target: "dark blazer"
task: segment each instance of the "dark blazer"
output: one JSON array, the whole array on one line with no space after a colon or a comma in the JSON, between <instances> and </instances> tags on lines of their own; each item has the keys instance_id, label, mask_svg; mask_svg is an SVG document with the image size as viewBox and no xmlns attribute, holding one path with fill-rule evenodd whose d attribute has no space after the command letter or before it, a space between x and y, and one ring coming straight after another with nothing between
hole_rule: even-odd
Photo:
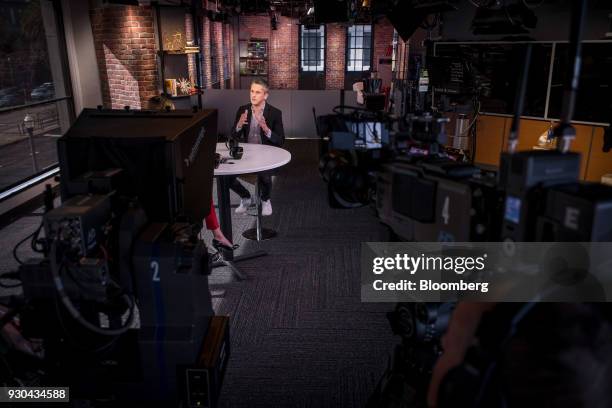
<instances>
[{"instance_id":1,"label":"dark blazer","mask_svg":"<svg viewBox=\"0 0 612 408\"><path fill-rule=\"evenodd\" d=\"M266 103L263 114L266 121L267 125L272 131L270 138L266 137L264 132L260 129L261 144L271 145L281 147L284 142L284 131L282 119L282 112L268 103ZM236 114L235 120L232 126L232 135L239 138L240 141L244 142L248 142L248 135L252 118L251 104L246 104L239 108ZM241 115L246 110L248 110L247 122L240 131L236 132L236 125Z\"/></svg>"}]
</instances>

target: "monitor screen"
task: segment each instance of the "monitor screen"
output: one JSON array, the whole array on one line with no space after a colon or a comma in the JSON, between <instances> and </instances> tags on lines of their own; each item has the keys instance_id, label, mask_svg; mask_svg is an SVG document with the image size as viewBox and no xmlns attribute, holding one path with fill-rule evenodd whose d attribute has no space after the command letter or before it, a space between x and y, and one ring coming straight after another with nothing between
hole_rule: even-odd
<instances>
[{"instance_id":1,"label":"monitor screen","mask_svg":"<svg viewBox=\"0 0 612 408\"><path fill-rule=\"evenodd\" d=\"M355 136L355 147L370 149L381 149L383 144L388 143L388 133L382 122L349 122L347 124L350 130Z\"/></svg>"},{"instance_id":2,"label":"monitor screen","mask_svg":"<svg viewBox=\"0 0 612 408\"><path fill-rule=\"evenodd\" d=\"M597 42L595 43L583 43L582 48L582 63L575 105L573 120L578 121L605 123L612 123L612 80L611 76L612 70L612 42ZM563 102L564 86L568 72L573 67L569 63L569 48L567 43L556 44L551 86L548 118L557 119L561 117Z\"/></svg>"},{"instance_id":3,"label":"monitor screen","mask_svg":"<svg viewBox=\"0 0 612 408\"><path fill-rule=\"evenodd\" d=\"M214 164L214 155L217 139L217 110L207 110L194 113L190 111L152 112L85 109L67 132L58 142L62 197L66 199L77 194L82 194L80 178L86 173L114 169L122 169L120 195L137 198L150 221L173 222L180 216L185 216L193 222L200 222L210 210Z\"/></svg>"},{"instance_id":4,"label":"monitor screen","mask_svg":"<svg viewBox=\"0 0 612 408\"><path fill-rule=\"evenodd\" d=\"M432 63L432 81L435 95L443 94L456 99L459 104L471 102L471 95L478 95L480 103L480 111L486 113L513 114L521 76L526 47L526 43L460 43L456 44L444 43L434 45L437 58ZM533 43L527 91L523 114L525 116L544 117L552 47L550 43ZM446 92L436 92L436 88L447 88Z\"/></svg>"}]
</instances>

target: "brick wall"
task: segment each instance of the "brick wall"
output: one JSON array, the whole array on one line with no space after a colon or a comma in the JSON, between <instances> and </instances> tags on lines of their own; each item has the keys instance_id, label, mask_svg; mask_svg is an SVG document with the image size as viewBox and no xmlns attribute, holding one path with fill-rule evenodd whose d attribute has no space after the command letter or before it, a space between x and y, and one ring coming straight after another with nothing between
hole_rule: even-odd
<instances>
[{"instance_id":1,"label":"brick wall","mask_svg":"<svg viewBox=\"0 0 612 408\"><path fill-rule=\"evenodd\" d=\"M326 50L325 57L326 89L343 89L344 87L345 64L346 54L346 28L338 24L326 24Z\"/></svg>"},{"instance_id":2,"label":"brick wall","mask_svg":"<svg viewBox=\"0 0 612 408\"><path fill-rule=\"evenodd\" d=\"M385 18L384 18L374 25L374 38L373 61L372 68L378 72L378 76L382 81L382 91L390 87L392 77L391 64L380 64L380 60L383 59L389 62L392 58L393 38L394 29L390 22Z\"/></svg>"},{"instance_id":3,"label":"brick wall","mask_svg":"<svg viewBox=\"0 0 612 408\"><path fill-rule=\"evenodd\" d=\"M234 77L233 79L234 71L234 61L233 38L233 30L231 24L223 24L223 37L224 59L224 68L226 67L228 70L225 74L225 78L229 79L229 85L228 85L230 89L234 88ZM226 57L228 61L225 61Z\"/></svg>"},{"instance_id":4,"label":"brick wall","mask_svg":"<svg viewBox=\"0 0 612 408\"><path fill-rule=\"evenodd\" d=\"M152 7L122 6L114 6L95 9L91 10L91 17L93 36L100 74L103 102L105 107L119 108L128 105L135 109L146 108L148 100L157 93L157 86L159 81L156 65L155 44Z\"/></svg>"},{"instance_id":5,"label":"brick wall","mask_svg":"<svg viewBox=\"0 0 612 408\"><path fill-rule=\"evenodd\" d=\"M191 54L187 56L188 63L188 67L189 79L192 84L195 84L197 79L196 70L196 54ZM185 25L186 41L194 41L193 24L193 19L191 14L187 13L185 15Z\"/></svg>"},{"instance_id":6,"label":"brick wall","mask_svg":"<svg viewBox=\"0 0 612 408\"><path fill-rule=\"evenodd\" d=\"M211 49L210 22L207 17L203 19L201 34L201 67L204 79L203 82L203 86L206 88L212 88L212 74L210 57Z\"/></svg>"},{"instance_id":7,"label":"brick wall","mask_svg":"<svg viewBox=\"0 0 612 408\"><path fill-rule=\"evenodd\" d=\"M243 40L247 40L251 38L266 39L270 39L271 28L269 16L251 15L239 16L238 22L239 26L239 39Z\"/></svg>"},{"instance_id":8,"label":"brick wall","mask_svg":"<svg viewBox=\"0 0 612 408\"><path fill-rule=\"evenodd\" d=\"M410 50L410 45L409 41L403 41L400 36L398 39L398 46L396 56L396 71L398 79L407 79L408 71L407 69L408 65L408 57Z\"/></svg>"},{"instance_id":9,"label":"brick wall","mask_svg":"<svg viewBox=\"0 0 612 408\"><path fill-rule=\"evenodd\" d=\"M266 15L239 16L239 39L258 38L267 39L269 44L269 75L268 79L271 88L298 89L299 61L299 27L296 20L284 17L279 18L278 30L272 32L270 24L270 17ZM339 24L327 24L326 29L326 89L342 89L344 85L346 58L346 27ZM393 35L393 27L387 19L382 19L374 27L373 69L377 69L379 58L391 58L391 50ZM237 41L234 46L239 46Z\"/></svg>"},{"instance_id":10,"label":"brick wall","mask_svg":"<svg viewBox=\"0 0 612 408\"><path fill-rule=\"evenodd\" d=\"M234 44L234 32L233 28L231 24L225 24L226 36L226 46L228 51L229 65L230 87L232 89L236 88L235 79L234 74L235 76L235 67L234 48L233 50Z\"/></svg>"},{"instance_id":11,"label":"brick wall","mask_svg":"<svg viewBox=\"0 0 612 408\"><path fill-rule=\"evenodd\" d=\"M279 17L276 30L271 31L269 66L269 80L271 88L280 89L298 89L298 78L299 66L298 45L299 27L296 20L285 17Z\"/></svg>"},{"instance_id":12,"label":"brick wall","mask_svg":"<svg viewBox=\"0 0 612 408\"><path fill-rule=\"evenodd\" d=\"M115 6L91 10L94 39L100 72L104 104L109 107L118 108L129 105L135 108L147 107L146 101L157 92L159 81L156 63L152 7ZM267 39L269 47L268 81L272 89L297 89L299 70L299 27L296 20L279 16L277 30L271 30L270 17L266 15L239 16L239 39L259 38ZM210 22L206 17L203 21L201 42L202 54L201 66L205 88L212 88L211 47L214 43L217 49L217 72L221 87L225 87L225 78L223 57L225 48L230 61L229 67L232 88L238 85L234 83L234 58L233 47L239 44L234 39L232 27L218 22ZM344 85L346 43L346 28L338 24L328 24L326 28L326 89L342 89ZM384 18L374 29L373 69L377 69L379 57L389 58L394 28ZM187 39L193 36L191 16L187 15L185 21ZM189 75L195 78L195 56L189 56Z\"/></svg>"},{"instance_id":13,"label":"brick wall","mask_svg":"<svg viewBox=\"0 0 612 408\"><path fill-rule=\"evenodd\" d=\"M374 39L373 62L373 69L379 70L379 58L391 58L392 56L393 27L389 21L385 18L378 23L374 25Z\"/></svg>"},{"instance_id":14,"label":"brick wall","mask_svg":"<svg viewBox=\"0 0 612 408\"><path fill-rule=\"evenodd\" d=\"M247 40L251 38L268 39L268 81L271 88L276 89L298 89L298 26L296 20L285 17L278 16L277 30L271 30L270 17L266 15L256 16L240 16L238 21L239 23L239 39L243 40ZM234 46L239 46L238 41L236 41Z\"/></svg>"},{"instance_id":15,"label":"brick wall","mask_svg":"<svg viewBox=\"0 0 612 408\"><path fill-rule=\"evenodd\" d=\"M217 77L219 81L221 90L225 88L224 72L223 49L224 45L223 34L223 24L220 22L213 22L213 39L214 43L215 41L217 54L216 55L216 66L218 75Z\"/></svg>"}]
</instances>

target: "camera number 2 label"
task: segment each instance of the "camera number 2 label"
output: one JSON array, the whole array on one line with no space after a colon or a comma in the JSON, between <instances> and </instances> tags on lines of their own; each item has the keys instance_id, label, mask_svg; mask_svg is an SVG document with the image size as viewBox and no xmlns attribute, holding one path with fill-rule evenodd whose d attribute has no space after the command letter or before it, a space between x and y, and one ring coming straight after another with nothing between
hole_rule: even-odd
<instances>
[{"instance_id":1,"label":"camera number 2 label","mask_svg":"<svg viewBox=\"0 0 612 408\"><path fill-rule=\"evenodd\" d=\"M150 265L150 269L152 274L152 281L155 282L160 282L159 266L159 262L157 261L151 261Z\"/></svg>"}]
</instances>

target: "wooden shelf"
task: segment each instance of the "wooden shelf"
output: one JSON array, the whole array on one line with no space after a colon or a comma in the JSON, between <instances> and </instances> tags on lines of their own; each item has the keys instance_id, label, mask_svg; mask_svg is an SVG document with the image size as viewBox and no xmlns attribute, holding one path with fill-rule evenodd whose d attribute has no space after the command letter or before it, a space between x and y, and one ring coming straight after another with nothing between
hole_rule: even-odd
<instances>
[{"instance_id":1,"label":"wooden shelf","mask_svg":"<svg viewBox=\"0 0 612 408\"><path fill-rule=\"evenodd\" d=\"M158 1L153 4L157 26L157 48L156 53L160 83L159 88L167 95L169 99L175 101L177 107L191 104L190 98L198 93L194 88L199 88L198 78L199 58L202 53L199 42L195 37L187 36L190 30L185 16L191 15L192 22L198 21L194 9L188 10L178 5L160 5ZM188 94L180 93L179 80L189 82L190 86L182 88L187 90ZM195 65L190 62L195 58ZM193 54L198 57L188 57Z\"/></svg>"},{"instance_id":2,"label":"wooden shelf","mask_svg":"<svg viewBox=\"0 0 612 408\"><path fill-rule=\"evenodd\" d=\"M162 52L167 55L182 55L199 54L199 51L181 51L167 50L163 50Z\"/></svg>"},{"instance_id":3,"label":"wooden shelf","mask_svg":"<svg viewBox=\"0 0 612 408\"><path fill-rule=\"evenodd\" d=\"M239 72L241 76L268 77L268 41L265 39L252 38L248 40L240 40L239 63Z\"/></svg>"}]
</instances>

